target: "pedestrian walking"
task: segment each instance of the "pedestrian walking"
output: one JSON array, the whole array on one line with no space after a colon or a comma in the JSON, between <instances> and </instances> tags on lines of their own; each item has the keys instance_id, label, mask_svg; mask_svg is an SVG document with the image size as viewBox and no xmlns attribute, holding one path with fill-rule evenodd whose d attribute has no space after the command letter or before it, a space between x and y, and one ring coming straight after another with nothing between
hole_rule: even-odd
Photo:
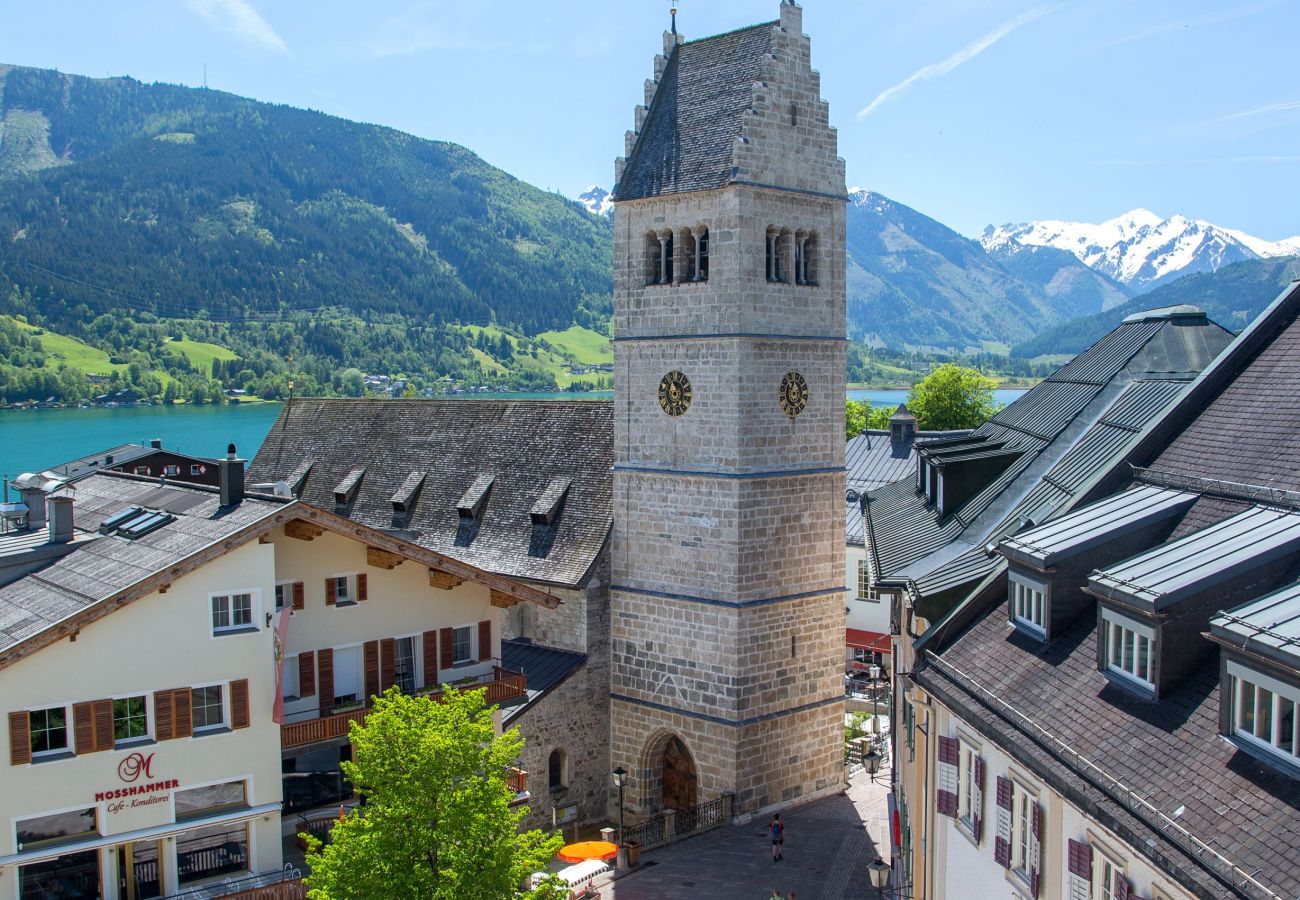
<instances>
[{"instance_id":1,"label":"pedestrian walking","mask_svg":"<svg viewBox=\"0 0 1300 900\"><path fill-rule=\"evenodd\" d=\"M772 841L773 855L773 863L783 859L784 826L780 819L780 813L774 814L770 827L770 832Z\"/></svg>"},{"instance_id":2,"label":"pedestrian walking","mask_svg":"<svg viewBox=\"0 0 1300 900\"><path fill-rule=\"evenodd\" d=\"M781 894L778 890L774 888L771 896L768 900L782 900Z\"/></svg>"}]
</instances>

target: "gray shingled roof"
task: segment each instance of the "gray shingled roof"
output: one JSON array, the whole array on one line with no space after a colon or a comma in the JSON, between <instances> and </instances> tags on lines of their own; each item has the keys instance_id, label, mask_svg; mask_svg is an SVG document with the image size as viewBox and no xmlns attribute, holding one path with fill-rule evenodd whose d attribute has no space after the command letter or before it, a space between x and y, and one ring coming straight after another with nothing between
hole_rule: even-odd
<instances>
[{"instance_id":1,"label":"gray shingled roof","mask_svg":"<svg viewBox=\"0 0 1300 900\"><path fill-rule=\"evenodd\" d=\"M618 201L717 188L729 183L732 174L734 141L740 136L744 113L752 107L754 82L760 78L766 56L771 53L773 28L780 23L770 22L681 44L674 49L666 65L649 110L614 193Z\"/></svg>"},{"instance_id":2,"label":"gray shingled roof","mask_svg":"<svg viewBox=\"0 0 1300 900\"><path fill-rule=\"evenodd\" d=\"M286 404L250 466L249 483L287 480L307 462L313 463L298 495L300 500L376 528L388 530L427 548L478 567L510 577L568 586L581 583L604 545L612 523L613 404L589 401L370 400L305 399ZM553 482L564 479L572 482L551 522L535 521L530 514ZM334 487L358 467L366 470L347 509L336 509ZM395 512L392 501L415 472L428 473L416 499L405 511ZM477 510L462 515L456 505L475 483L490 476L492 481Z\"/></svg>"},{"instance_id":3,"label":"gray shingled roof","mask_svg":"<svg viewBox=\"0 0 1300 900\"><path fill-rule=\"evenodd\" d=\"M975 439L1021 453L1005 470L955 512L941 519L910 484L898 483L869 494L867 536L884 577L906 578L932 589L948 590L986 575L997 566L981 553L983 547L1021 529L1024 521L1043 522L1072 502L1091 476L1132 448L1145 424L1184 390L1188 382L1231 341L1231 333L1201 318L1198 326L1181 313L1178 318L1132 317L966 438L950 442L928 442L921 446L946 457L976 450ZM940 571L961 558L954 572Z\"/></svg>"},{"instance_id":4,"label":"gray shingled roof","mask_svg":"<svg viewBox=\"0 0 1300 900\"><path fill-rule=\"evenodd\" d=\"M0 589L0 652L34 636L53 625L137 583L201 549L233 535L283 507L285 503L248 498L236 507L220 509L217 492L190 488L159 488L156 482L95 473L76 483L74 512L77 530L87 533L74 552ZM114 513L134 505L169 509L176 518L161 528L135 540L110 535L89 539L101 522Z\"/></svg>"}]
</instances>

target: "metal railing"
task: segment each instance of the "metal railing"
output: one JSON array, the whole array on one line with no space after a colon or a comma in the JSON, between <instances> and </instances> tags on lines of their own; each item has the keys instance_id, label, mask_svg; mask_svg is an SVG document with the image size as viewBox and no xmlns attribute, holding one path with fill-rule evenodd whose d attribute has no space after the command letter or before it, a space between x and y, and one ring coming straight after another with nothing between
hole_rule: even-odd
<instances>
[{"instance_id":1,"label":"metal railing","mask_svg":"<svg viewBox=\"0 0 1300 900\"><path fill-rule=\"evenodd\" d=\"M1175 473L1155 472L1148 468L1131 466L1134 478L1141 483L1159 487L1213 494L1226 498L1274 506L1291 510L1300 510L1300 492L1262 485L1256 485Z\"/></svg>"},{"instance_id":2,"label":"metal railing","mask_svg":"<svg viewBox=\"0 0 1300 900\"><path fill-rule=\"evenodd\" d=\"M731 822L734 795L725 794L715 799L683 810L662 812L640 823L623 827L623 844L634 842L644 849L661 845L681 837L710 830Z\"/></svg>"},{"instance_id":3,"label":"metal railing","mask_svg":"<svg viewBox=\"0 0 1300 900\"><path fill-rule=\"evenodd\" d=\"M708 830L730 822L733 794L724 794L718 798L677 813L675 819L675 834L681 836L701 831Z\"/></svg>"},{"instance_id":4,"label":"metal railing","mask_svg":"<svg viewBox=\"0 0 1300 900\"><path fill-rule=\"evenodd\" d=\"M287 864L279 871L226 879L222 882L180 891L171 896L188 900L306 900L301 871L291 864Z\"/></svg>"},{"instance_id":5,"label":"metal railing","mask_svg":"<svg viewBox=\"0 0 1300 900\"><path fill-rule=\"evenodd\" d=\"M281 726L281 748L290 748L318 742L347 737L352 722L364 723L370 709L370 703L349 705L345 708L334 707L326 708L338 711L295 722L287 722ZM440 698L448 686L461 690L485 689L485 703L494 704L526 696L526 675L495 665L491 673L469 677L460 681L428 687L415 692L415 696L428 696L434 699Z\"/></svg>"},{"instance_id":6,"label":"metal railing","mask_svg":"<svg viewBox=\"0 0 1300 900\"><path fill-rule=\"evenodd\" d=\"M1238 889L1268 900L1285 900L1281 896L1144 798L1030 718L984 687L975 679L927 649L925 655L941 672L978 696L982 701L996 712L1029 732L1031 736L1095 788L1125 807L1140 820L1166 837L1198 861L1205 864Z\"/></svg>"},{"instance_id":7,"label":"metal railing","mask_svg":"<svg viewBox=\"0 0 1300 900\"><path fill-rule=\"evenodd\" d=\"M648 848L660 845L667 841L667 836L665 832L665 818L661 814L652 817L644 822L634 825L623 827L623 844L638 844L643 848Z\"/></svg>"}]
</instances>

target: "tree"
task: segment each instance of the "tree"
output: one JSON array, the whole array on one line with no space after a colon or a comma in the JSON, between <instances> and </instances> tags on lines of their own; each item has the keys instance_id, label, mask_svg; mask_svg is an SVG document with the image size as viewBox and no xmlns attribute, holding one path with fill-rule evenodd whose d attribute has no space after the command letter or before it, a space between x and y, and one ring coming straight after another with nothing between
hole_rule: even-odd
<instances>
[{"instance_id":1,"label":"tree","mask_svg":"<svg viewBox=\"0 0 1300 900\"><path fill-rule=\"evenodd\" d=\"M864 411L864 404L846 398L846 440L851 440L862 432L866 426L866 415Z\"/></svg>"},{"instance_id":2,"label":"tree","mask_svg":"<svg viewBox=\"0 0 1300 900\"><path fill-rule=\"evenodd\" d=\"M873 430L890 430L891 427L890 420L892 416L896 411L896 407L884 406L886 407L872 407L867 410L866 417L866 428Z\"/></svg>"},{"instance_id":3,"label":"tree","mask_svg":"<svg viewBox=\"0 0 1300 900\"><path fill-rule=\"evenodd\" d=\"M1001 409L991 394L997 383L976 370L946 363L939 366L911 390L907 402L909 409L918 419L917 427L921 430L973 429L983 424Z\"/></svg>"},{"instance_id":4,"label":"tree","mask_svg":"<svg viewBox=\"0 0 1300 900\"><path fill-rule=\"evenodd\" d=\"M520 886L533 871L544 871L563 842L559 835L517 831L526 809L510 807L514 794L505 781L508 767L518 759L524 742L515 727L498 736L483 691L460 692L449 688L441 701L403 695L394 687L377 699L364 724L351 725L353 761L340 763L344 776L365 799L365 806L354 810L334 826L328 846L309 839L307 889L311 900L427 898L436 900L499 900L504 897L559 898L556 885L520 893Z\"/></svg>"}]
</instances>

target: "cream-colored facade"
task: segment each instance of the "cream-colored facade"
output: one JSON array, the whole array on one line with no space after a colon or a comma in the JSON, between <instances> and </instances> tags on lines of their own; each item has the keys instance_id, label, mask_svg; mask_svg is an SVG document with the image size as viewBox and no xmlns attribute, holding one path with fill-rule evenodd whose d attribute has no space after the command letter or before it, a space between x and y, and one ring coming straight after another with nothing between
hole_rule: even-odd
<instances>
[{"instance_id":1,"label":"cream-colored facade","mask_svg":"<svg viewBox=\"0 0 1300 900\"><path fill-rule=\"evenodd\" d=\"M202 880L194 875L207 871L219 877L275 870L281 866L279 726L271 720L275 685L271 629L260 627L246 633L213 636L210 600L215 593L252 593L254 623L264 625L267 598L274 597L275 547L254 542L237 548L171 584L165 594L155 591L51 645L0 670L0 693L6 713L63 708L68 747L75 747L73 705L89 701L145 697L149 740L117 743L112 749L86 753L54 753L23 765L0 764L0 897L81 896L76 861L97 863L100 896L122 898L132 871L142 880L134 896L159 896L145 885L160 875L162 892L168 894ZM182 738L156 741L155 691L220 687L223 724ZM18 832L34 833L49 826L30 824L42 817L92 810L95 834L67 843L58 839L18 845ZM229 803L233 793L211 791L218 808L196 809L204 797L193 789L233 783L243 783L243 802ZM248 726L235 728L231 684L247 683ZM20 874L27 869L29 889L20 893ZM66 828L75 816L63 816L52 828ZM36 870L50 870L50 879L33 877Z\"/></svg>"}]
</instances>

